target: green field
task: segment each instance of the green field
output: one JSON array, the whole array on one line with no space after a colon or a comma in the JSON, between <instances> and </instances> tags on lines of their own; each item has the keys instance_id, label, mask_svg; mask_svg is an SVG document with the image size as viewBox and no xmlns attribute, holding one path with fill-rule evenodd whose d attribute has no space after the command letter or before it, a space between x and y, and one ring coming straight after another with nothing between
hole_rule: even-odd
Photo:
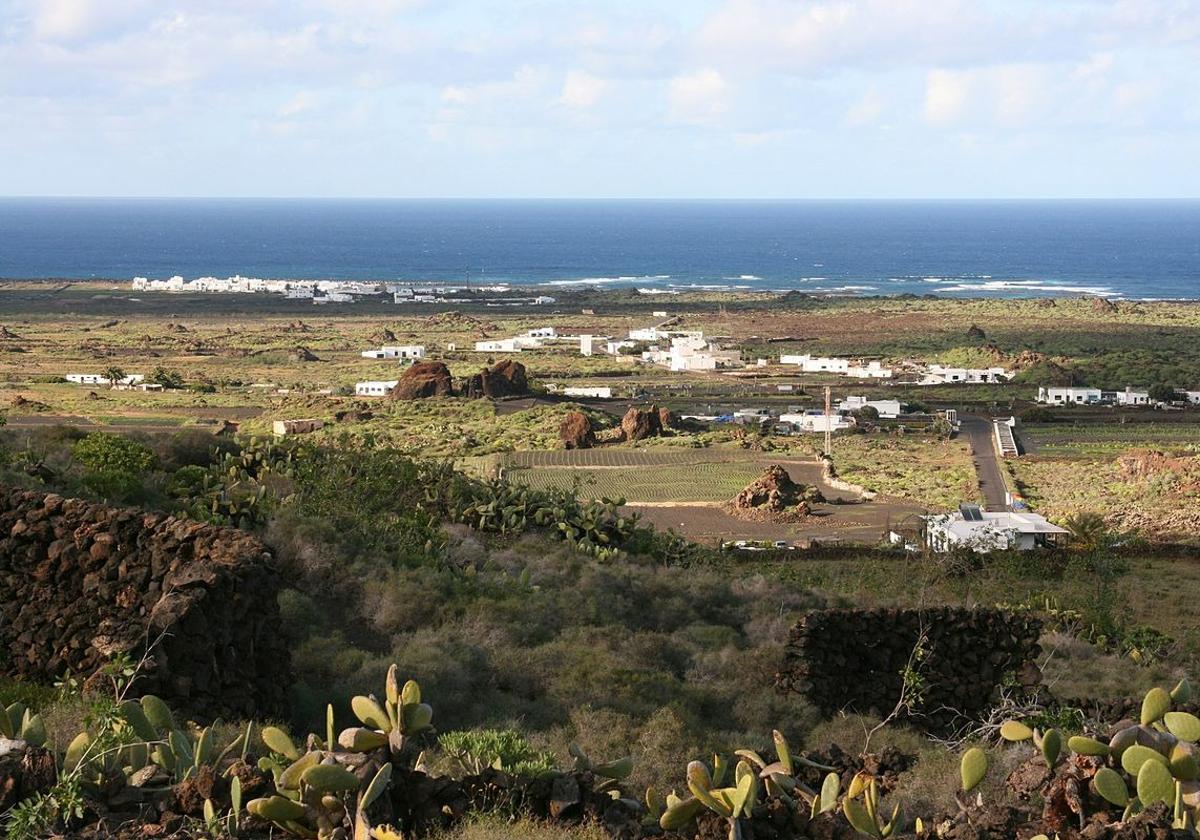
<instances>
[{"instance_id":1,"label":"green field","mask_svg":"<svg viewBox=\"0 0 1200 840\"><path fill-rule=\"evenodd\" d=\"M1028 442L1030 450L1038 455L1062 457L1087 457L1117 454L1131 448L1150 448L1173 452L1200 451L1200 423L1188 422L1121 422L1115 416L1110 422L1021 424L1018 430L1021 439Z\"/></svg>"},{"instance_id":2,"label":"green field","mask_svg":"<svg viewBox=\"0 0 1200 840\"><path fill-rule=\"evenodd\" d=\"M729 501L742 489L757 478L770 463L785 463L798 480L817 481L820 467L810 461L799 462L791 458L774 457L766 453L751 453L739 448L681 449L613 447L586 450L527 451L464 459L463 467L476 474L488 474L502 466L510 479L538 489L570 489L578 486L579 494L596 498L624 498L630 502L653 503L712 503Z\"/></svg>"}]
</instances>

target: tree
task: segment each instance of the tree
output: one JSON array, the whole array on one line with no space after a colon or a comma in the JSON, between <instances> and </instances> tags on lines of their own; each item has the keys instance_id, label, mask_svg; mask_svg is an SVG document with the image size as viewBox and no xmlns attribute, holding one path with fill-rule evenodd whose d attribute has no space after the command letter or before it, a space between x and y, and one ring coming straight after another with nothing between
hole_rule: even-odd
<instances>
[{"instance_id":1,"label":"tree","mask_svg":"<svg viewBox=\"0 0 1200 840\"><path fill-rule=\"evenodd\" d=\"M875 421L879 419L879 413L876 407L869 405L864 405L856 411L854 413L858 419Z\"/></svg>"},{"instance_id":2,"label":"tree","mask_svg":"<svg viewBox=\"0 0 1200 840\"><path fill-rule=\"evenodd\" d=\"M134 501L142 491L143 476L155 466L157 459L153 451L133 440L112 433L92 433L79 440L72 449L74 460L85 468L83 484L100 497L115 501Z\"/></svg>"},{"instance_id":3,"label":"tree","mask_svg":"<svg viewBox=\"0 0 1200 840\"><path fill-rule=\"evenodd\" d=\"M114 388L126 378L126 375L122 368L114 365L107 368L104 374L109 383L110 388Z\"/></svg>"},{"instance_id":4,"label":"tree","mask_svg":"<svg viewBox=\"0 0 1200 840\"><path fill-rule=\"evenodd\" d=\"M169 371L160 366L155 368L150 378L150 382L158 384L167 389L178 389L184 387L184 380L181 374L176 371Z\"/></svg>"},{"instance_id":5,"label":"tree","mask_svg":"<svg viewBox=\"0 0 1200 840\"><path fill-rule=\"evenodd\" d=\"M114 471L140 477L154 467L156 459L154 452L142 444L117 434L98 432L86 435L75 444L72 451L75 461L92 471Z\"/></svg>"},{"instance_id":6,"label":"tree","mask_svg":"<svg viewBox=\"0 0 1200 840\"><path fill-rule=\"evenodd\" d=\"M1104 517L1099 513L1086 511L1073 514L1063 524L1071 534L1071 542L1074 547L1086 553L1095 553L1110 547L1113 538Z\"/></svg>"},{"instance_id":7,"label":"tree","mask_svg":"<svg viewBox=\"0 0 1200 840\"><path fill-rule=\"evenodd\" d=\"M1157 383L1148 388L1148 394L1151 400L1158 402L1174 402L1177 398L1177 393L1173 387L1164 383Z\"/></svg>"}]
</instances>

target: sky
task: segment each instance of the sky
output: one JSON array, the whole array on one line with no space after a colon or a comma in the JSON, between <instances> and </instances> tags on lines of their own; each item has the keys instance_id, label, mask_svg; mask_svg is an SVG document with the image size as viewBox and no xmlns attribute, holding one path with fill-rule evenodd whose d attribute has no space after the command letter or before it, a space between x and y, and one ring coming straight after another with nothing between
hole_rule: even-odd
<instances>
[{"instance_id":1,"label":"sky","mask_svg":"<svg viewBox=\"0 0 1200 840\"><path fill-rule=\"evenodd\" d=\"M1200 197L1200 0L479 0L0 0L0 195L713 198L1073 198Z\"/></svg>"}]
</instances>

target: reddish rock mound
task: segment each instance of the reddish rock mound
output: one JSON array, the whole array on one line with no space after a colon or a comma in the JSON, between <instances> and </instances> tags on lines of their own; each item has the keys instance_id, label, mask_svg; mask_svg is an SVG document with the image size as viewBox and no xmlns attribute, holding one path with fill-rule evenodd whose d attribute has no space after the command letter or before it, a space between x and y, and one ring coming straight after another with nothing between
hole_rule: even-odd
<instances>
[{"instance_id":1,"label":"reddish rock mound","mask_svg":"<svg viewBox=\"0 0 1200 840\"><path fill-rule=\"evenodd\" d=\"M528 395L529 391L526 370L523 364L510 360L502 360L490 368L486 368L470 378L464 389L464 395L471 398L497 398Z\"/></svg>"},{"instance_id":2,"label":"reddish rock mound","mask_svg":"<svg viewBox=\"0 0 1200 840\"><path fill-rule=\"evenodd\" d=\"M1128 478L1140 480L1147 480L1163 473L1174 473L1186 484L1190 478L1193 482L1200 482L1200 458L1172 457L1158 450L1139 450L1124 454L1118 460L1118 464L1123 474Z\"/></svg>"},{"instance_id":3,"label":"reddish rock mound","mask_svg":"<svg viewBox=\"0 0 1200 840\"><path fill-rule=\"evenodd\" d=\"M596 437L591 421L584 412L572 411L566 415L560 427L559 435L565 449L586 449L591 448L595 445Z\"/></svg>"},{"instance_id":4,"label":"reddish rock mound","mask_svg":"<svg viewBox=\"0 0 1200 840\"><path fill-rule=\"evenodd\" d=\"M620 425L624 441L634 442L661 435L663 431L662 419L659 410L653 406L644 410L631 406L623 417Z\"/></svg>"},{"instance_id":5,"label":"reddish rock mound","mask_svg":"<svg viewBox=\"0 0 1200 840\"><path fill-rule=\"evenodd\" d=\"M408 400L442 396L451 396L453 392L453 380L448 368L444 363L436 361L423 361L414 363L404 372L391 392L391 398Z\"/></svg>"},{"instance_id":6,"label":"reddish rock mound","mask_svg":"<svg viewBox=\"0 0 1200 840\"><path fill-rule=\"evenodd\" d=\"M803 519L811 513L809 503L824 500L818 489L795 482L782 465L769 465L760 477L742 490L730 504L731 512L743 518L768 518L778 521L789 521Z\"/></svg>"}]
</instances>

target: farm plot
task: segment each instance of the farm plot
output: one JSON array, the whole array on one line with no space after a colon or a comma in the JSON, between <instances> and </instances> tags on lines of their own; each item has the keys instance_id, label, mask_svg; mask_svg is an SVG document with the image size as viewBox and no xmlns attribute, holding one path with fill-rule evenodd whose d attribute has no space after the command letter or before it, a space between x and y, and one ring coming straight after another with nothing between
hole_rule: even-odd
<instances>
[{"instance_id":1,"label":"farm plot","mask_svg":"<svg viewBox=\"0 0 1200 840\"><path fill-rule=\"evenodd\" d=\"M1173 452L1200 451L1200 423L1192 422L1122 422L1115 419L1106 422L1023 424L1017 430L1031 453L1043 456L1062 457L1090 457L1114 455L1131 448L1150 448Z\"/></svg>"},{"instance_id":2,"label":"farm plot","mask_svg":"<svg viewBox=\"0 0 1200 840\"><path fill-rule=\"evenodd\" d=\"M771 463L784 464L797 482L820 485L821 470L818 463L778 457L763 453L749 453L740 449L640 449L611 447L590 450L527 451L492 455L486 458L465 459L462 466L473 472L487 474L502 466L510 479L541 489L576 489L580 495L597 498L624 498L631 502L650 504L692 503L719 503L729 501Z\"/></svg>"}]
</instances>

